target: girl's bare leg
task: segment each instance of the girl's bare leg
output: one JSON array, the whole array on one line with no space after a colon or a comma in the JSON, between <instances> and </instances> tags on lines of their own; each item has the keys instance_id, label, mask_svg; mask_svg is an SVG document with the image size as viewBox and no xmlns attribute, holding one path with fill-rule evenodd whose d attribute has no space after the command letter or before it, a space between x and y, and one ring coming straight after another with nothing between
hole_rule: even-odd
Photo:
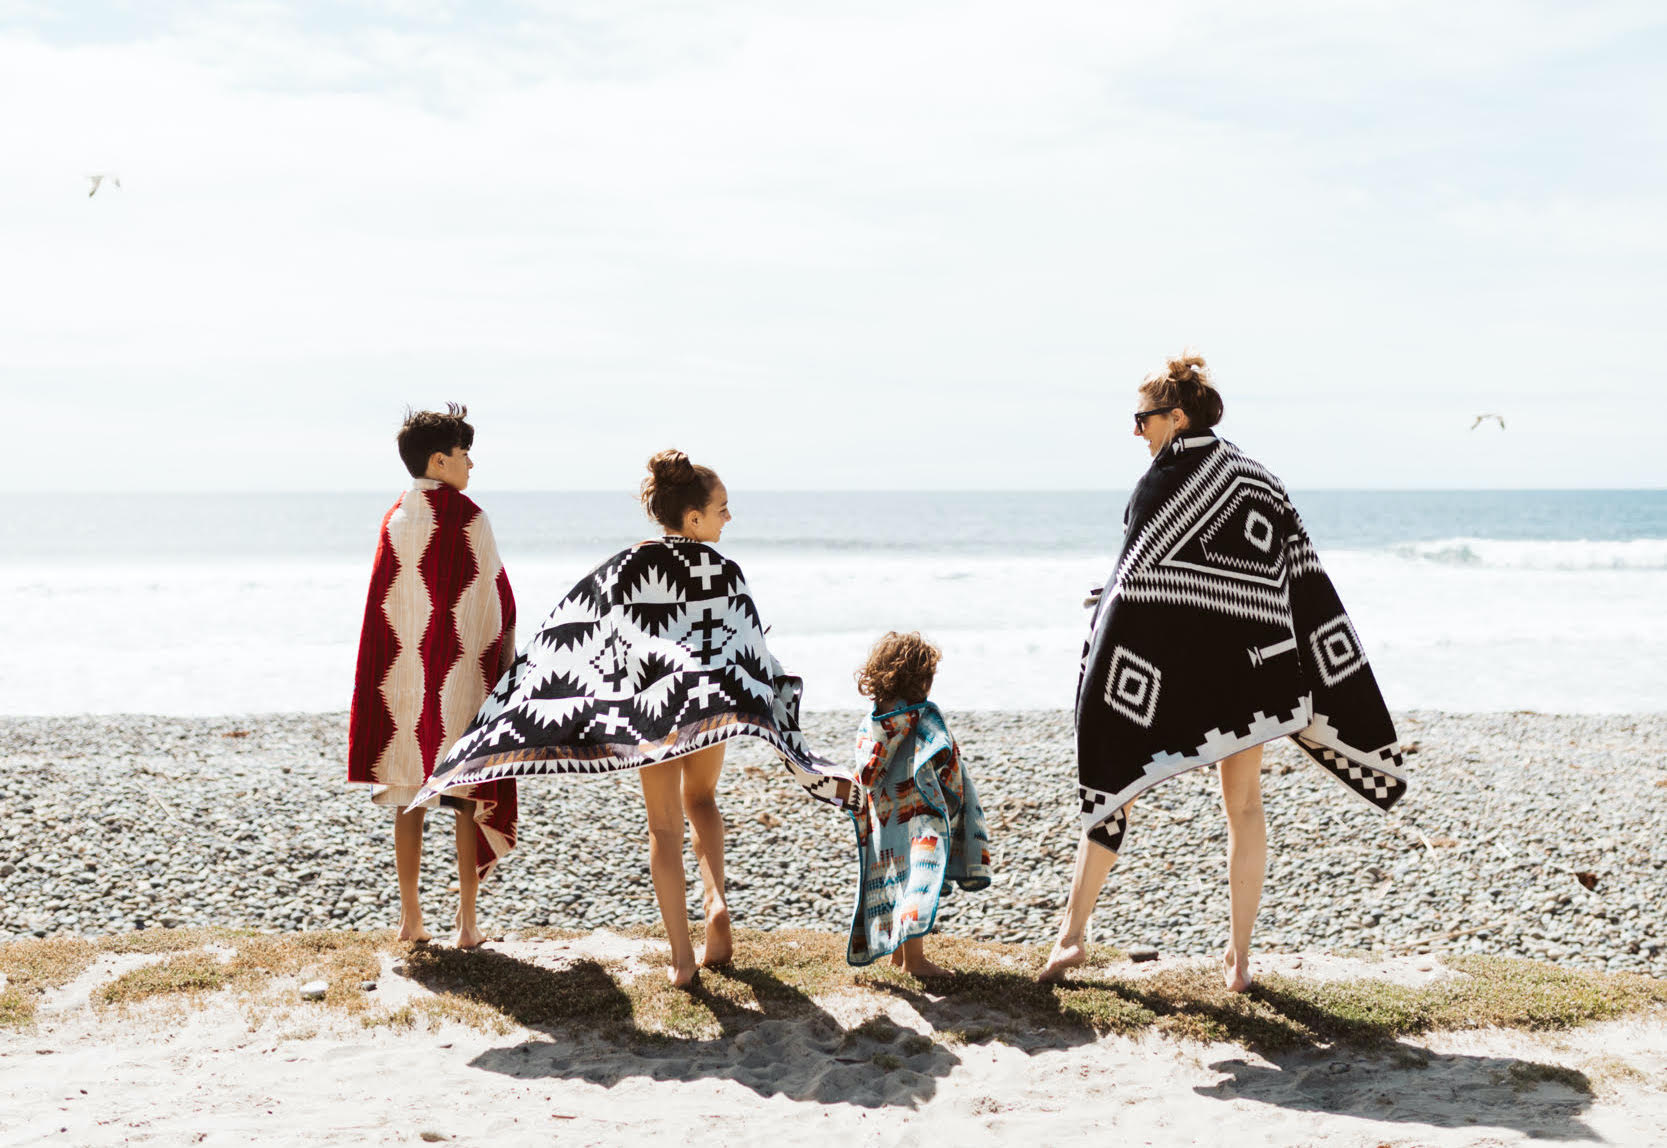
<instances>
[{"instance_id":1,"label":"girl's bare leg","mask_svg":"<svg viewBox=\"0 0 1667 1148\"><path fill-rule=\"evenodd\" d=\"M1080 840L1073 872L1072 883L1058 937L1048 960L1037 979L1044 982L1062 981L1065 970L1084 964L1087 958L1085 931L1103 884L1117 860L1116 854L1090 841L1085 834Z\"/></svg>"},{"instance_id":2,"label":"girl's bare leg","mask_svg":"<svg viewBox=\"0 0 1667 1148\"><path fill-rule=\"evenodd\" d=\"M924 937L914 937L906 940L898 951L901 955L901 965L905 972L920 978L952 976L954 972L927 959L924 953Z\"/></svg>"},{"instance_id":3,"label":"girl's bare leg","mask_svg":"<svg viewBox=\"0 0 1667 1148\"><path fill-rule=\"evenodd\" d=\"M1228 873L1230 897L1230 942L1224 957L1224 979L1230 992L1243 992L1250 987L1249 949L1263 885L1267 853L1265 817L1261 798L1260 781L1263 746L1257 746L1223 759L1219 764L1224 809L1228 820Z\"/></svg>"},{"instance_id":4,"label":"girl's bare leg","mask_svg":"<svg viewBox=\"0 0 1667 1148\"><path fill-rule=\"evenodd\" d=\"M684 835L684 819L680 790L683 760L675 759L639 769L649 829L649 854L652 882L672 952L672 965L667 974L673 985L682 987L692 983L696 967L687 918L685 879L682 858Z\"/></svg>"},{"instance_id":5,"label":"girl's bare leg","mask_svg":"<svg viewBox=\"0 0 1667 1148\"><path fill-rule=\"evenodd\" d=\"M681 785L682 809L692 830L692 845L702 879L706 938L699 964L710 967L729 963L733 955L733 942L725 889L724 858L725 826L715 800L715 792L724 759L724 744L719 744L678 759L682 767Z\"/></svg>"},{"instance_id":6,"label":"girl's bare leg","mask_svg":"<svg viewBox=\"0 0 1667 1148\"><path fill-rule=\"evenodd\" d=\"M423 923L423 915L419 892L419 883L425 810L420 808L408 812L402 810L396 813L395 831L396 870L398 877L401 909L398 938L407 941L427 941L431 938Z\"/></svg>"},{"instance_id":7,"label":"girl's bare leg","mask_svg":"<svg viewBox=\"0 0 1667 1148\"><path fill-rule=\"evenodd\" d=\"M457 811L455 833L460 895L454 943L457 948L464 949L478 947L485 939L478 926L476 915L476 900L479 884L477 865L478 858L476 832L471 807Z\"/></svg>"}]
</instances>

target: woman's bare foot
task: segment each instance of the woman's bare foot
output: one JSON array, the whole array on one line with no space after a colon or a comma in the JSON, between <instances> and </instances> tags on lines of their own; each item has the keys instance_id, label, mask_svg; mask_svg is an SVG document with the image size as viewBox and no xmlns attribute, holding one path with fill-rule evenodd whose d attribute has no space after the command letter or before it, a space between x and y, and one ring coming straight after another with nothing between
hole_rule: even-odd
<instances>
[{"instance_id":1,"label":"woman's bare foot","mask_svg":"<svg viewBox=\"0 0 1667 1148\"><path fill-rule=\"evenodd\" d=\"M733 957L733 942L729 914L726 907L718 907L707 914L705 925L705 938L700 963L703 967L715 967L728 965Z\"/></svg>"},{"instance_id":2,"label":"woman's bare foot","mask_svg":"<svg viewBox=\"0 0 1667 1148\"><path fill-rule=\"evenodd\" d=\"M902 969L904 965L904 958L900 949L893 951L890 957L891 966Z\"/></svg>"},{"instance_id":3,"label":"woman's bare foot","mask_svg":"<svg viewBox=\"0 0 1667 1148\"><path fill-rule=\"evenodd\" d=\"M904 962L903 967L905 972L911 975L922 979L946 977L954 975L954 971L939 965L923 956L916 962Z\"/></svg>"},{"instance_id":4,"label":"woman's bare foot","mask_svg":"<svg viewBox=\"0 0 1667 1148\"><path fill-rule=\"evenodd\" d=\"M1062 940L1056 943L1046 964L1037 977L1038 981L1045 983L1059 983L1063 981L1065 972L1069 969L1078 967L1086 963L1087 959L1086 945L1080 941L1068 943Z\"/></svg>"},{"instance_id":5,"label":"woman's bare foot","mask_svg":"<svg viewBox=\"0 0 1667 1148\"><path fill-rule=\"evenodd\" d=\"M688 988L694 983L698 969L691 958L690 962L685 966L680 966L674 962L667 970L668 980L673 987L680 988Z\"/></svg>"},{"instance_id":6,"label":"woman's bare foot","mask_svg":"<svg viewBox=\"0 0 1667 1148\"><path fill-rule=\"evenodd\" d=\"M487 939L475 923L459 924L453 939L453 945L459 949L471 949L479 947Z\"/></svg>"},{"instance_id":7,"label":"woman's bare foot","mask_svg":"<svg viewBox=\"0 0 1667 1148\"><path fill-rule=\"evenodd\" d=\"M1242 965L1236 959L1233 951L1230 947L1224 955L1224 978L1227 991L1234 993L1243 993L1251 987L1252 979L1249 970L1248 955Z\"/></svg>"}]
</instances>

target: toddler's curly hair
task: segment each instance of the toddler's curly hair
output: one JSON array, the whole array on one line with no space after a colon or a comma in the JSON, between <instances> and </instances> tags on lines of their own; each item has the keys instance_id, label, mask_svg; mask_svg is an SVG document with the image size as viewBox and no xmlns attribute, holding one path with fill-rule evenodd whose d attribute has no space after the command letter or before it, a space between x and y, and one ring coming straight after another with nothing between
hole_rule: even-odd
<instances>
[{"instance_id":1,"label":"toddler's curly hair","mask_svg":"<svg viewBox=\"0 0 1667 1148\"><path fill-rule=\"evenodd\" d=\"M864 665L855 675L858 692L877 703L916 704L927 700L942 652L918 632L901 633L890 630L874 644Z\"/></svg>"}]
</instances>

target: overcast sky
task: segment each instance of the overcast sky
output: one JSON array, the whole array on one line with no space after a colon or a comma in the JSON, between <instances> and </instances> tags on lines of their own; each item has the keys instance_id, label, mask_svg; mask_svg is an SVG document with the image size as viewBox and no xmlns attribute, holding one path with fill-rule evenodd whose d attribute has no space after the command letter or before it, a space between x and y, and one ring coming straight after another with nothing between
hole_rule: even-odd
<instances>
[{"instance_id":1,"label":"overcast sky","mask_svg":"<svg viewBox=\"0 0 1667 1148\"><path fill-rule=\"evenodd\" d=\"M1139 377L1186 343L1208 356L1228 405L1223 431L1299 488L1667 486L1667 146L1667 7L1651 3L1068 2L575 3L27 3L0 0L0 395L11 428L5 486L14 489L387 489L405 482L390 441L404 405L467 401L476 425L479 490L633 487L647 453L676 443L742 488L1128 488L1146 462L1128 427ZM1509 429L1467 429L1479 411L1504 413ZM88 172L121 175L89 199Z\"/></svg>"}]
</instances>

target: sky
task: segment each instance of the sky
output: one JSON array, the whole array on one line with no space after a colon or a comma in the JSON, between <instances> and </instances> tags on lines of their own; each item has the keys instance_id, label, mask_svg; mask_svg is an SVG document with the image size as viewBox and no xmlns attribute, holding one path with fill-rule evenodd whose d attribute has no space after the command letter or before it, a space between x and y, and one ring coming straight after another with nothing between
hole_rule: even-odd
<instances>
[{"instance_id":1,"label":"sky","mask_svg":"<svg viewBox=\"0 0 1667 1148\"><path fill-rule=\"evenodd\" d=\"M1666 487L1667 297L1667 7L1654 3L1237 2L636 2L0 2L0 401L13 429L4 485L11 490L380 490L405 484L391 440L406 407L465 401L477 428L475 489L632 489L652 451L674 444L719 470L732 489L1129 489L1148 462L1129 420L1139 379L1185 345L1206 355L1228 407L1221 431L1297 488ZM117 172L123 184L86 195L92 172ZM1507 429L1469 427L1482 411L1502 413Z\"/></svg>"}]
</instances>

